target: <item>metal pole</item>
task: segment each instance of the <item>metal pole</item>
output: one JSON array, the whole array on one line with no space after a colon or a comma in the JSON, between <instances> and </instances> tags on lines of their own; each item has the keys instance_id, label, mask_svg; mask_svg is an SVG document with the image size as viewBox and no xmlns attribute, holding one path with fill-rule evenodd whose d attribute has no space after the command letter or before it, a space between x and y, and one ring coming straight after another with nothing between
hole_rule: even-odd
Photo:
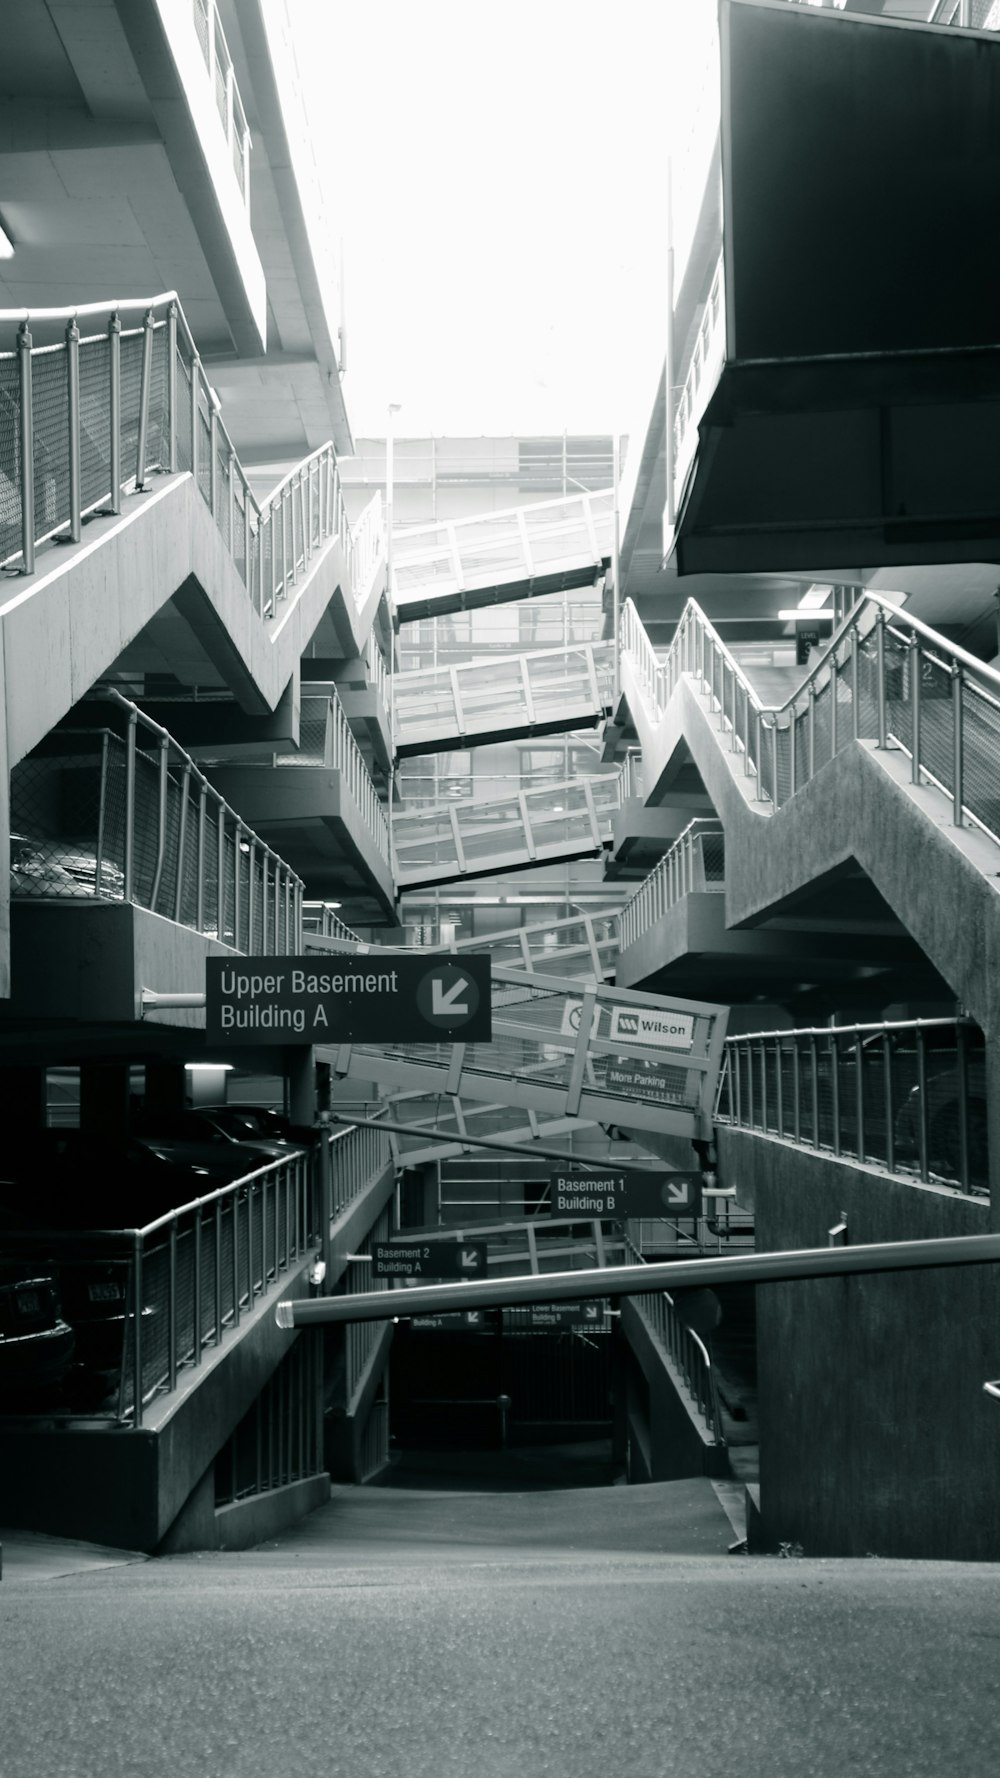
<instances>
[{"instance_id":1,"label":"metal pole","mask_svg":"<svg viewBox=\"0 0 1000 1778\"><path fill-rule=\"evenodd\" d=\"M74 317L67 326L65 335L67 358L68 444L69 478L70 540L75 543L80 541L82 533L81 507L80 416L79 352L80 332Z\"/></svg>"},{"instance_id":2,"label":"metal pole","mask_svg":"<svg viewBox=\"0 0 1000 1778\"><path fill-rule=\"evenodd\" d=\"M112 515L120 515L122 478L121 455L121 362L120 358L121 330L120 315L116 312L108 322L109 368L109 430L110 492L109 509Z\"/></svg>"},{"instance_id":3,"label":"metal pole","mask_svg":"<svg viewBox=\"0 0 1000 1778\"><path fill-rule=\"evenodd\" d=\"M167 369L167 411L168 465L169 473L176 473L178 461L177 440L177 359L178 311L176 303L170 303L167 319L168 360Z\"/></svg>"},{"instance_id":4,"label":"metal pole","mask_svg":"<svg viewBox=\"0 0 1000 1778\"><path fill-rule=\"evenodd\" d=\"M964 790L964 744L963 721L964 707L963 688L964 680L962 667L954 662L952 669L953 770L953 825L960 827L964 824L963 806Z\"/></svg>"},{"instance_id":5,"label":"metal pole","mask_svg":"<svg viewBox=\"0 0 1000 1778\"><path fill-rule=\"evenodd\" d=\"M612 548L612 604L614 696L616 707L621 694L621 600L620 577L620 515L619 511L620 489L620 434L616 431L613 438L613 525Z\"/></svg>"},{"instance_id":6,"label":"metal pole","mask_svg":"<svg viewBox=\"0 0 1000 1778\"><path fill-rule=\"evenodd\" d=\"M20 418L20 471L22 574L31 575L35 568L35 521L32 370L32 337L26 320L20 325L17 337L19 376Z\"/></svg>"},{"instance_id":7,"label":"metal pole","mask_svg":"<svg viewBox=\"0 0 1000 1778\"><path fill-rule=\"evenodd\" d=\"M123 868L124 878L123 893L126 903L134 900L135 789L136 773L136 745L138 712L133 709L129 715L129 722L126 747L126 777L124 855Z\"/></svg>"},{"instance_id":8,"label":"metal pole","mask_svg":"<svg viewBox=\"0 0 1000 1778\"><path fill-rule=\"evenodd\" d=\"M990 1263L1000 1261L1000 1232L987 1234L792 1250L623 1266L420 1286L402 1291L390 1289L307 1300L283 1301L276 1305L276 1324L285 1330L323 1323L395 1320L425 1313L448 1313L457 1307L480 1308L573 1300L578 1297L646 1295L654 1291L737 1282L766 1283Z\"/></svg>"},{"instance_id":9,"label":"metal pole","mask_svg":"<svg viewBox=\"0 0 1000 1778\"><path fill-rule=\"evenodd\" d=\"M137 446L136 481L137 492L143 490L145 484L147 441L150 397L154 322L152 309L146 312L144 327Z\"/></svg>"}]
</instances>

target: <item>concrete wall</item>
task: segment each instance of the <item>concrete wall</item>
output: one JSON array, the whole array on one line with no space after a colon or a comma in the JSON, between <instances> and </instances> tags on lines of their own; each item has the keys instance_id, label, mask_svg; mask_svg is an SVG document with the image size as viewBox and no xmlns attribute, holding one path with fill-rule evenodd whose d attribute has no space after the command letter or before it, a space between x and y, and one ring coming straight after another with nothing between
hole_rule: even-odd
<instances>
[{"instance_id":1,"label":"concrete wall","mask_svg":"<svg viewBox=\"0 0 1000 1778\"><path fill-rule=\"evenodd\" d=\"M1000 1557L1000 1495L995 1487L1000 1449L1000 1412L982 1392L983 1382L1000 1374L1000 1267L973 1267L758 1286L757 1290L761 1535L766 1548L797 1541L808 1555L859 1555L990 1560ZM724 1128L719 1131L720 1173L754 1214L758 1250L825 1246L828 1230L846 1214L851 1243L984 1233L989 1229L989 1205L944 1187L922 1187L766 1138Z\"/></svg>"}]
</instances>

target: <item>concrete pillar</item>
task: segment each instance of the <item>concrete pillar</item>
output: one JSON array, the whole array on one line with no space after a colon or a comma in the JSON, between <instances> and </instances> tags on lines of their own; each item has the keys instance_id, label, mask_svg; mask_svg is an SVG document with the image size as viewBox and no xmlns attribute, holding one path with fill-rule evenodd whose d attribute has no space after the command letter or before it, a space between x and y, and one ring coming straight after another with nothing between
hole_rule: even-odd
<instances>
[{"instance_id":1,"label":"concrete pillar","mask_svg":"<svg viewBox=\"0 0 1000 1778\"><path fill-rule=\"evenodd\" d=\"M4 1128L30 1132L44 1128L47 1114L46 1093L46 1070L39 1066L12 1066L0 1068L0 1117Z\"/></svg>"},{"instance_id":2,"label":"concrete pillar","mask_svg":"<svg viewBox=\"0 0 1000 1778\"><path fill-rule=\"evenodd\" d=\"M146 1064L145 1073L145 1108L147 1112L161 1112L168 1113L183 1109L187 1100L188 1077L182 1063L160 1061Z\"/></svg>"},{"instance_id":3,"label":"concrete pillar","mask_svg":"<svg viewBox=\"0 0 1000 1778\"><path fill-rule=\"evenodd\" d=\"M127 1063L115 1062L83 1062L80 1069L80 1130L96 1135L121 1136L126 1132L129 1114L129 1067Z\"/></svg>"},{"instance_id":4,"label":"concrete pillar","mask_svg":"<svg viewBox=\"0 0 1000 1778\"><path fill-rule=\"evenodd\" d=\"M292 1122L311 1125L315 1122L317 1106L316 1099L315 1057L313 1046L285 1046L285 1072L287 1081L288 1115Z\"/></svg>"}]
</instances>

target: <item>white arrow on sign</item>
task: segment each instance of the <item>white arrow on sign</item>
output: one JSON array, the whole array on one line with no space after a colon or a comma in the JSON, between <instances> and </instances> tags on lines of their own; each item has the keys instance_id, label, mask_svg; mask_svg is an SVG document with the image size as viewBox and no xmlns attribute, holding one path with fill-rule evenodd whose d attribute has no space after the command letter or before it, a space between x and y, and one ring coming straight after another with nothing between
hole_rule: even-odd
<instances>
[{"instance_id":1,"label":"white arrow on sign","mask_svg":"<svg viewBox=\"0 0 1000 1778\"><path fill-rule=\"evenodd\" d=\"M435 977L431 980L432 998L432 1016L468 1014L469 1009L467 1001L459 1001L457 997L465 993L468 985L467 979L458 979L446 990L439 978Z\"/></svg>"},{"instance_id":2,"label":"white arrow on sign","mask_svg":"<svg viewBox=\"0 0 1000 1778\"><path fill-rule=\"evenodd\" d=\"M668 1183L668 1201L679 1204L686 1204L689 1199L688 1181L684 1180L679 1184Z\"/></svg>"},{"instance_id":3,"label":"white arrow on sign","mask_svg":"<svg viewBox=\"0 0 1000 1778\"><path fill-rule=\"evenodd\" d=\"M461 1266L465 1269L476 1269L478 1264L478 1256L474 1250L462 1250L461 1255Z\"/></svg>"},{"instance_id":4,"label":"white arrow on sign","mask_svg":"<svg viewBox=\"0 0 1000 1778\"><path fill-rule=\"evenodd\" d=\"M598 1317L598 1306L595 1304L587 1304L585 1308L585 1314L587 1319L595 1321Z\"/></svg>"}]
</instances>

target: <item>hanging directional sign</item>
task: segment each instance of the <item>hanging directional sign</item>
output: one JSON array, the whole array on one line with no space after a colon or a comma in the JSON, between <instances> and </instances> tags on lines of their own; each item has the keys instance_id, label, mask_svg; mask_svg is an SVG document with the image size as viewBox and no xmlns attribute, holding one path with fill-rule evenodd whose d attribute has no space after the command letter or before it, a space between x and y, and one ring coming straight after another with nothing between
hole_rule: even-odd
<instances>
[{"instance_id":1,"label":"hanging directional sign","mask_svg":"<svg viewBox=\"0 0 1000 1778\"><path fill-rule=\"evenodd\" d=\"M208 958L206 962L206 1036L210 1043L264 1045L384 1042L490 1041L491 1033L491 960L487 953L463 954L461 964L420 954L383 953L375 949L361 956L336 956Z\"/></svg>"},{"instance_id":2,"label":"hanging directional sign","mask_svg":"<svg viewBox=\"0 0 1000 1778\"><path fill-rule=\"evenodd\" d=\"M566 1169L550 1174L552 1216L639 1218L686 1217L700 1214L701 1176L699 1172L638 1170L578 1171Z\"/></svg>"},{"instance_id":3,"label":"hanging directional sign","mask_svg":"<svg viewBox=\"0 0 1000 1778\"><path fill-rule=\"evenodd\" d=\"M486 1273L486 1243L474 1241L416 1241L410 1242L374 1243L372 1250L372 1278L421 1282L440 1281L481 1277Z\"/></svg>"},{"instance_id":4,"label":"hanging directional sign","mask_svg":"<svg viewBox=\"0 0 1000 1778\"><path fill-rule=\"evenodd\" d=\"M489 1312L483 1309L465 1311L453 1314L421 1315L410 1318L410 1326L414 1331L449 1333L492 1333L496 1330L493 1321L488 1318Z\"/></svg>"},{"instance_id":5,"label":"hanging directional sign","mask_svg":"<svg viewBox=\"0 0 1000 1778\"><path fill-rule=\"evenodd\" d=\"M604 1330L607 1303L604 1299L591 1299L586 1301L567 1302L549 1305L537 1304L530 1305L529 1314L530 1325L533 1330Z\"/></svg>"}]
</instances>

